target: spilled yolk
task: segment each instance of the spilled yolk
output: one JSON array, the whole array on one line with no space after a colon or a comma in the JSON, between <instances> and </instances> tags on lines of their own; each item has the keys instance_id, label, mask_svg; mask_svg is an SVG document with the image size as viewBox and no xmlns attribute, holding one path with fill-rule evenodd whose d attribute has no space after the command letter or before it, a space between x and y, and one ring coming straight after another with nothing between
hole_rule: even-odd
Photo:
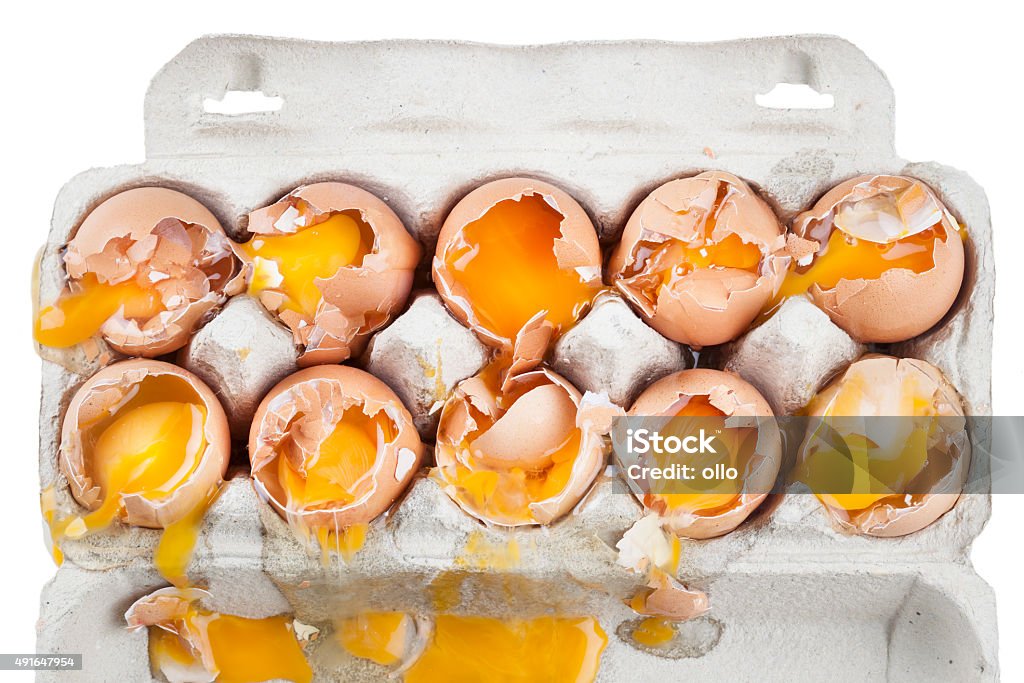
<instances>
[{"instance_id":1,"label":"spilled yolk","mask_svg":"<svg viewBox=\"0 0 1024 683\"><path fill-rule=\"evenodd\" d=\"M286 616L277 616L261 619L251 619L191 609L186 619L195 625L197 618L206 621L205 632L218 674L215 679L218 683L251 683L276 679L282 679L300 683L311 683L313 673L290 626L291 619ZM189 645L176 634L158 627L150 627L150 657L153 668L159 670L166 663L171 662L187 666L200 664ZM189 631L196 632L194 625Z\"/></svg>"},{"instance_id":2,"label":"spilled yolk","mask_svg":"<svg viewBox=\"0 0 1024 683\"><path fill-rule=\"evenodd\" d=\"M446 683L452 681L472 681L476 683L555 681L562 683L584 683L595 680L599 667L601 654L607 645L607 636L596 619L544 617L524 620L506 620L484 617L438 615L427 646L402 676L405 683ZM364 619L341 642L351 654L377 661L394 661L391 649L398 627L393 616L381 619Z\"/></svg>"},{"instance_id":3,"label":"spilled yolk","mask_svg":"<svg viewBox=\"0 0 1024 683\"><path fill-rule=\"evenodd\" d=\"M643 645L650 647L659 647L669 642L675 637L676 633L669 619L654 617L650 617L641 621L633 631L632 636L635 641Z\"/></svg>"},{"instance_id":4,"label":"spilled yolk","mask_svg":"<svg viewBox=\"0 0 1024 683\"><path fill-rule=\"evenodd\" d=\"M309 318L313 317L323 297L316 280L331 278L341 268L358 264L373 250L374 238L373 229L351 212L340 212L332 215L324 221L290 234L272 235L258 235L240 247L253 262L253 272L249 285L249 294L256 295L265 290L279 291L285 296L280 310L289 310Z\"/></svg>"},{"instance_id":5,"label":"spilled yolk","mask_svg":"<svg viewBox=\"0 0 1024 683\"><path fill-rule=\"evenodd\" d=\"M391 666L398 663L406 651L408 644L408 637L411 627L411 618L402 612L377 612L357 615L338 624L336 634L338 641L346 651L357 657L370 660L380 665Z\"/></svg>"},{"instance_id":6,"label":"spilled yolk","mask_svg":"<svg viewBox=\"0 0 1024 683\"><path fill-rule=\"evenodd\" d=\"M525 195L520 200L506 199L494 205L480 218L464 227L459 240L448 247L444 255L444 261L455 282L464 289L476 320L483 328L502 338L513 339L526 322L542 311L547 311L546 319L562 332L568 330L582 314L601 286L598 282L586 283L576 271L560 269L554 251L555 240L561 238L560 228L563 216L540 195Z\"/></svg>"},{"instance_id":7,"label":"spilled yolk","mask_svg":"<svg viewBox=\"0 0 1024 683\"><path fill-rule=\"evenodd\" d=\"M884 244L858 239L836 228L831 231L825 246L817 254L808 267L796 267L788 273L769 308L788 297L807 293L814 283L824 290L832 289L842 280L864 279L869 280L878 279L885 272L892 269L907 269L917 273L922 273L934 268L934 251L935 241L940 238L940 232L933 228Z\"/></svg>"},{"instance_id":8,"label":"spilled yolk","mask_svg":"<svg viewBox=\"0 0 1024 683\"><path fill-rule=\"evenodd\" d=\"M703 482L708 488L699 493L672 492L647 494L648 506L663 506L669 510L685 510L700 514L712 514L732 506L739 498L738 486L743 482L723 481L717 482ZM707 394L681 398L669 411L675 416L660 430L663 435L675 434L681 437L694 433L694 422L687 418L725 418L725 413L712 405ZM732 429L716 436L716 443L724 446L731 465L742 471L741 463L734 461L742 451L740 429ZM662 457L654 456L661 466L671 465L680 455L667 453ZM674 488L682 488L682 482L675 482L670 485ZM698 455L701 464L705 464L706 455Z\"/></svg>"},{"instance_id":9,"label":"spilled yolk","mask_svg":"<svg viewBox=\"0 0 1024 683\"><path fill-rule=\"evenodd\" d=\"M55 303L42 309L35 320L34 335L37 342L44 346L58 348L67 348L81 343L97 334L103 324L119 312L126 319L148 319L165 310L159 294L155 289L140 286L134 279L116 284L101 283L93 273L86 273L80 280L74 283L58 299Z\"/></svg>"},{"instance_id":10,"label":"spilled yolk","mask_svg":"<svg viewBox=\"0 0 1024 683\"><path fill-rule=\"evenodd\" d=\"M123 511L122 495L137 495L150 500L157 500L169 494L188 479L198 465L206 446L204 428L206 416L204 407L182 379L164 376L150 376L142 381L134 395L114 412L98 419L93 425L83 425L82 440L87 473L99 487L101 499L99 507L83 516L57 517L53 499L48 506L44 491L43 509L55 548L55 558L59 563L59 543L64 538L77 538L109 526ZM165 528L154 557L156 567L165 578L179 586L186 582L185 571L205 512L220 490L215 488L209 492L205 501Z\"/></svg>"}]
</instances>

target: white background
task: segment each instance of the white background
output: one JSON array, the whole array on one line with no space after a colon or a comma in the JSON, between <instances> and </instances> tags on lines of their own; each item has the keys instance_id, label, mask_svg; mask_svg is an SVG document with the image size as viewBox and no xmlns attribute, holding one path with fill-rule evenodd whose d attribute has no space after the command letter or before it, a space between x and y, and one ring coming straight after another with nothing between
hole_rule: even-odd
<instances>
[{"instance_id":1,"label":"white background","mask_svg":"<svg viewBox=\"0 0 1024 683\"><path fill-rule=\"evenodd\" d=\"M938 2L845 3L689 2L682 0L660 4L630 0L598 9L598 3L421 1L407 6L369 1L350 3L343 0L309 7L297 2L221 4L208 2L70 3L64 8L17 2L5 7L0 45L3 197L0 288L3 376L0 380L2 463L0 478L0 652L33 652L39 589L55 570L43 546L38 509L36 430L39 366L30 342L30 271L36 249L44 242L54 197L64 182L89 167L142 161L142 104L149 77L188 42L203 33L249 33L331 40L399 38L454 38L505 43L529 43L589 39L653 38L694 41L799 33L835 33L856 43L887 72L897 95L897 149L904 158L914 161L934 160L967 170L989 193L995 230L998 279L994 382L995 414L1024 414L1024 361L1020 352L1020 294L1024 289L1024 238L1021 231L1022 201L1021 89L1022 41L1019 21L995 3L958 3L945 11ZM1020 588L1024 495L996 498L992 520L973 548L974 563L997 594L1003 680L1024 680L1024 589ZM29 675L0 674L1 680L29 680Z\"/></svg>"}]
</instances>

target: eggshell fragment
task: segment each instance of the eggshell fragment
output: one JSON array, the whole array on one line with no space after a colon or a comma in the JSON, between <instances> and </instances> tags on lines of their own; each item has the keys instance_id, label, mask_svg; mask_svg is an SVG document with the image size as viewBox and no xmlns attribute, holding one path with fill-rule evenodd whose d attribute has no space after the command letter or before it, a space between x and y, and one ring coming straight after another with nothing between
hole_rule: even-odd
<instances>
[{"instance_id":1,"label":"eggshell fragment","mask_svg":"<svg viewBox=\"0 0 1024 683\"><path fill-rule=\"evenodd\" d=\"M479 376L463 380L447 400L442 411L435 453L437 467L433 474L451 498L468 513L488 523L505 526L548 524L569 512L584 495L603 466L604 452L600 420L580 418L586 411L580 393L563 378L543 367L506 379L503 388L495 387ZM498 492L525 498L522 510L511 510L475 503L462 487L460 476L495 473L498 487L514 485L516 471L551 471L553 454L569 443L575 430L579 430L579 444L564 486L551 496L538 500L525 500L526 490ZM502 479L499 474L513 472L510 478Z\"/></svg>"},{"instance_id":2,"label":"eggshell fragment","mask_svg":"<svg viewBox=\"0 0 1024 683\"><path fill-rule=\"evenodd\" d=\"M338 213L356 212L374 234L373 248L359 263L339 268L332 277L315 280L323 296L312 318L282 307L284 297L280 290L269 288L258 292L259 300L292 331L296 344L303 350L298 363L303 366L341 362L360 353L373 332L384 327L405 304L412 286L414 271L421 255L419 243L408 233L398 216L379 198L363 189L340 182L322 182L299 187L272 205L249 213L247 230L254 235L286 235L317 224ZM246 278L252 278L254 262L242 248L236 251L244 262Z\"/></svg>"},{"instance_id":3,"label":"eggshell fragment","mask_svg":"<svg viewBox=\"0 0 1024 683\"><path fill-rule=\"evenodd\" d=\"M691 511L684 508L670 509L657 494L645 494L641 501L647 509L655 510L662 516L665 526L680 536L697 539L705 539L723 535L735 529L761 504L773 487L781 466L782 456L782 437L769 404L754 387L732 373L708 369L690 369L669 375L648 387L637 399L628 412L628 416L671 416L679 400L699 396L707 396L710 404L730 418L757 418L758 439L755 451L743 480L743 488L736 502L728 509L716 511Z\"/></svg>"},{"instance_id":4,"label":"eggshell fragment","mask_svg":"<svg viewBox=\"0 0 1024 683\"><path fill-rule=\"evenodd\" d=\"M746 330L775 292L785 273L785 262L780 256L784 243L783 230L771 208L740 179L729 173L709 171L690 178L679 179L663 184L646 197L632 214L609 262L610 280L649 325L668 338L695 347L720 344L734 339ZM695 268L683 274L664 279L680 265L663 252L647 253L651 248L675 240L695 248L703 247L706 241L716 244L731 236L757 247L761 256L755 272L741 268L719 266Z\"/></svg>"},{"instance_id":5,"label":"eggshell fragment","mask_svg":"<svg viewBox=\"0 0 1024 683\"><path fill-rule=\"evenodd\" d=\"M259 493L286 520L309 528L318 527L338 530L373 520L389 508L410 483L422 460L424 449L408 411L387 385L366 372L350 367L328 365L301 370L284 379L270 391L256 411L249 437L249 454L254 485ZM359 496L351 502L300 509L290 507L275 468L270 466L278 457L301 458L297 468L300 472L304 462L314 461L324 440L329 437L348 409L357 409L370 418L382 412L394 427L394 437L389 440L378 432L376 457ZM281 449L286 443L289 447L284 454Z\"/></svg>"},{"instance_id":6,"label":"eggshell fragment","mask_svg":"<svg viewBox=\"0 0 1024 683\"><path fill-rule=\"evenodd\" d=\"M113 413L136 392L147 377L170 376L181 379L204 406L206 415L203 425L206 447L197 457L199 462L188 476L164 496L121 494L122 509L119 516L130 525L162 529L204 504L211 490L223 480L230 458L230 438L226 416L213 391L194 374L171 364L152 360L136 359L119 362L100 370L75 393L64 416L58 461L62 471L67 477L72 495L78 503L91 511L101 507L103 492L89 474L88 457L83 437L89 426Z\"/></svg>"},{"instance_id":7,"label":"eggshell fragment","mask_svg":"<svg viewBox=\"0 0 1024 683\"><path fill-rule=\"evenodd\" d=\"M157 291L164 309L148 319L127 318L120 311L101 325L100 334L113 349L132 356L155 357L183 347L191 334L231 296L241 290L240 268L232 253L231 244L215 216L196 200L180 192L160 187L143 187L124 191L107 199L89 213L68 243L63 259L72 292L87 274L94 275L99 283L112 285L134 280L144 287Z\"/></svg>"},{"instance_id":8,"label":"eggshell fragment","mask_svg":"<svg viewBox=\"0 0 1024 683\"><path fill-rule=\"evenodd\" d=\"M932 228L940 233L932 246L933 267L920 273L906 268L890 268L875 279L840 279L834 287L825 289L815 283L808 291L813 301L841 328L861 343L888 343L906 340L924 332L940 321L956 300L964 275L964 247L958 224L933 191L920 180L901 176L865 175L850 179L829 191L808 211L797 216L792 225L793 234L799 241L791 239L787 248L799 266L810 265L835 228L858 239L879 244L889 244Z\"/></svg>"},{"instance_id":9,"label":"eggshell fragment","mask_svg":"<svg viewBox=\"0 0 1024 683\"><path fill-rule=\"evenodd\" d=\"M912 494L887 496L863 510L850 511L834 507L823 500L823 504L831 519L843 531L878 537L898 537L921 530L950 510L958 500L970 468L971 446L966 429L963 404L960 396L938 368L921 360L869 354L851 365L845 372L834 380L807 405L806 412L809 417L844 416L870 418L921 415L915 406L928 405L938 418L936 425L946 437L931 447L946 451L953 461L948 472L932 475L932 483L925 493L923 484L913 484ZM855 410L836 406L839 395L852 389L859 394ZM919 476L927 475L926 467ZM809 432L817 422L808 426Z\"/></svg>"},{"instance_id":10,"label":"eggshell fragment","mask_svg":"<svg viewBox=\"0 0 1024 683\"><path fill-rule=\"evenodd\" d=\"M559 237L554 240L552 248L559 270L572 273L596 295L601 287L601 252L595 229L585 210L564 191L544 181L526 178L508 178L484 184L468 194L452 209L441 229L433 262L433 278L439 292L456 319L474 331L484 343L509 353L518 345L514 335L504 336L479 319L472 305L472 294L457 279L446 259L448 251L464 243L463 231L468 225L485 217L494 206L506 200L521 201L524 197L539 196L560 214ZM540 337L522 340L531 357L538 356L535 347ZM556 330L552 327L548 341L566 330ZM531 331L535 332L540 326L534 317ZM586 310L581 310L575 318L582 317ZM503 277L503 273L494 273L495 278ZM529 224L522 227L528 231Z\"/></svg>"}]
</instances>

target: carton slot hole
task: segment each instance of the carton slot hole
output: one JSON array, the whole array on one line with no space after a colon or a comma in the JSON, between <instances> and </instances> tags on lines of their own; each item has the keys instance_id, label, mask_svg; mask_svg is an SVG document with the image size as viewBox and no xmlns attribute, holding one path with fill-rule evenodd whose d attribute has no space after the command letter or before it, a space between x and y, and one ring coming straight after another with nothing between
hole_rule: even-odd
<instances>
[{"instance_id":1,"label":"carton slot hole","mask_svg":"<svg viewBox=\"0 0 1024 683\"><path fill-rule=\"evenodd\" d=\"M835 104L833 95L820 92L806 83L796 83L778 82L769 92L755 94L755 103L762 107L770 109L799 109L820 110L834 108Z\"/></svg>"},{"instance_id":2,"label":"carton slot hole","mask_svg":"<svg viewBox=\"0 0 1024 683\"><path fill-rule=\"evenodd\" d=\"M205 98L203 102L203 111L207 113L225 116L237 116L249 114L275 112L280 110L283 105L283 97L266 95L262 90L227 90L220 99Z\"/></svg>"}]
</instances>

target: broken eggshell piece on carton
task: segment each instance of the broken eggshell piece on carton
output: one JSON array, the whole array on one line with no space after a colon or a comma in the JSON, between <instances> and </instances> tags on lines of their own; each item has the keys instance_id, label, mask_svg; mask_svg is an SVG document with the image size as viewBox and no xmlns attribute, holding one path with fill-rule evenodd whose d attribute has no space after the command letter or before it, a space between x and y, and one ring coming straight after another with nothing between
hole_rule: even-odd
<instances>
[{"instance_id":1,"label":"broken eggshell piece on carton","mask_svg":"<svg viewBox=\"0 0 1024 683\"><path fill-rule=\"evenodd\" d=\"M386 384L360 369L342 366L319 366L298 371L281 381L266 396L255 414L248 443L254 485L262 497L296 530L305 533L314 528L338 531L369 522L387 510L406 488L421 465L424 449L408 411Z\"/></svg>"},{"instance_id":2,"label":"broken eggshell piece on carton","mask_svg":"<svg viewBox=\"0 0 1024 683\"><path fill-rule=\"evenodd\" d=\"M419 244L406 230L398 216L382 200L361 188L338 182L323 182L299 187L274 204L248 214L248 231L253 238L235 248L244 263L250 293L289 327L300 350L299 366L341 362L362 352L371 333L385 326L407 301L421 252Z\"/></svg>"},{"instance_id":3,"label":"broken eggshell piece on carton","mask_svg":"<svg viewBox=\"0 0 1024 683\"><path fill-rule=\"evenodd\" d=\"M68 281L55 303L40 309L35 328L36 341L43 347L63 349L92 341L98 334L112 349L130 356L156 357L176 350L186 343L190 335L222 305L227 297L241 290L240 269L233 255L230 242L215 216L202 204L181 192L161 187L140 187L115 194L90 211L67 244L63 259ZM86 357L94 358L102 353L97 347L86 351ZM43 351L45 357L59 359L53 352Z\"/></svg>"},{"instance_id":4,"label":"broken eggshell piece on carton","mask_svg":"<svg viewBox=\"0 0 1024 683\"><path fill-rule=\"evenodd\" d=\"M653 190L633 212L609 261L609 280L652 327L672 340L697 348L729 342L746 330L775 293L785 273L786 260L777 255L784 245L783 230L771 208L743 180L726 172L708 171L692 177L670 181Z\"/></svg>"},{"instance_id":5,"label":"broken eggshell piece on carton","mask_svg":"<svg viewBox=\"0 0 1024 683\"><path fill-rule=\"evenodd\" d=\"M793 223L786 249L794 263L779 293L779 298L805 293L855 340L864 343L886 343L906 340L922 333L940 321L956 300L964 275L964 247L960 227L941 201L923 181L901 176L879 175L854 177L830 190L809 211L799 214Z\"/></svg>"}]
</instances>

